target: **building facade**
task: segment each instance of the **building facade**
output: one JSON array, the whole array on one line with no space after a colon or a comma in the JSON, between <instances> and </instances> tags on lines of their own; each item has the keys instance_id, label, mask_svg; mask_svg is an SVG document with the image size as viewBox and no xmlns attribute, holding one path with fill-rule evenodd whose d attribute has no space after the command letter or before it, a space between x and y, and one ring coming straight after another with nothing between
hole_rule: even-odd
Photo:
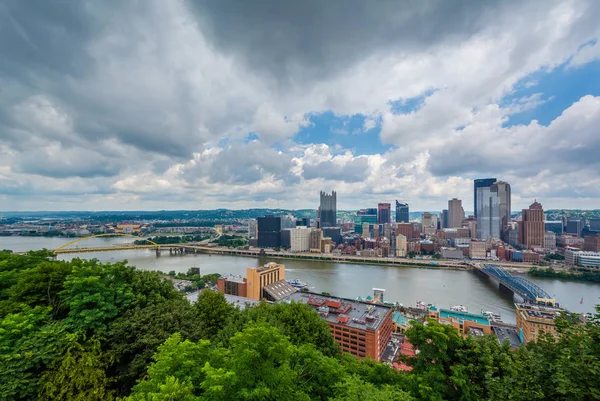
<instances>
[{"instance_id":1,"label":"building facade","mask_svg":"<svg viewBox=\"0 0 600 401\"><path fill-rule=\"evenodd\" d=\"M396 235L395 243L395 247L396 257L407 257L407 237L401 234L397 234L399 235Z\"/></svg>"},{"instance_id":2,"label":"building facade","mask_svg":"<svg viewBox=\"0 0 600 401\"><path fill-rule=\"evenodd\" d=\"M582 220L578 219L569 219L567 222L565 229L566 233L574 235L581 236L582 232L584 228L584 223Z\"/></svg>"},{"instance_id":3,"label":"building facade","mask_svg":"<svg viewBox=\"0 0 600 401\"><path fill-rule=\"evenodd\" d=\"M392 309L386 306L342 298L335 298L318 294L297 292L289 296L286 300L305 303L316 310L322 319L328 323L331 333L343 352L347 352L361 359L368 357L376 361L381 361L385 350L392 336L394 325L392 318Z\"/></svg>"},{"instance_id":4,"label":"building facade","mask_svg":"<svg viewBox=\"0 0 600 401\"><path fill-rule=\"evenodd\" d=\"M454 198L448 201L448 217L447 226L442 228L457 228L462 227L462 223L465 217L464 208L463 210L462 201L456 198Z\"/></svg>"},{"instance_id":5,"label":"building facade","mask_svg":"<svg viewBox=\"0 0 600 401\"><path fill-rule=\"evenodd\" d=\"M308 252L310 248L310 240L311 228L305 227L297 227L290 230L290 252Z\"/></svg>"},{"instance_id":6,"label":"building facade","mask_svg":"<svg viewBox=\"0 0 600 401\"><path fill-rule=\"evenodd\" d=\"M506 232L508 224L511 220L511 189L510 185L506 182L502 181L497 181L490 186L490 191L496 193L499 201L499 214L500 222L501 238L506 241Z\"/></svg>"},{"instance_id":7,"label":"building facade","mask_svg":"<svg viewBox=\"0 0 600 401\"><path fill-rule=\"evenodd\" d=\"M515 304L516 310L516 322L521 342L525 342L536 341L542 334L550 334L557 337L557 333L555 325L555 318L561 311L560 309L530 304Z\"/></svg>"},{"instance_id":8,"label":"building facade","mask_svg":"<svg viewBox=\"0 0 600 401\"><path fill-rule=\"evenodd\" d=\"M496 178L485 178L483 179L475 179L474 182L474 209L475 217L478 217L479 210L478 197L478 189L481 188L487 188L491 187L492 184L496 182Z\"/></svg>"},{"instance_id":9,"label":"building facade","mask_svg":"<svg viewBox=\"0 0 600 401\"><path fill-rule=\"evenodd\" d=\"M275 217L272 215L268 215L257 219L258 233L258 247L263 248L276 248L281 246L281 217Z\"/></svg>"},{"instance_id":10,"label":"building facade","mask_svg":"<svg viewBox=\"0 0 600 401\"><path fill-rule=\"evenodd\" d=\"M544 223L545 229L546 231L550 231L555 232L556 236L560 236L562 235L564 231L563 222L559 220L560 221L550 221L546 220Z\"/></svg>"},{"instance_id":11,"label":"building facade","mask_svg":"<svg viewBox=\"0 0 600 401\"><path fill-rule=\"evenodd\" d=\"M543 209L541 204L536 201L527 209L522 209L522 219L519 223L520 244L529 249L540 248L544 247L545 228L544 223L545 218Z\"/></svg>"},{"instance_id":12,"label":"building facade","mask_svg":"<svg viewBox=\"0 0 600 401\"><path fill-rule=\"evenodd\" d=\"M389 203L379 203L378 206L378 218L377 223L379 224L383 224L390 223L391 221L391 204Z\"/></svg>"},{"instance_id":13,"label":"building facade","mask_svg":"<svg viewBox=\"0 0 600 401\"><path fill-rule=\"evenodd\" d=\"M409 205L406 203L402 203L396 200L396 222L399 223L403 223L401 222L407 223L410 221L409 216Z\"/></svg>"},{"instance_id":14,"label":"building facade","mask_svg":"<svg viewBox=\"0 0 600 401\"><path fill-rule=\"evenodd\" d=\"M469 255L470 259L475 260L485 260L487 255L487 245L485 241L470 240L469 249Z\"/></svg>"},{"instance_id":15,"label":"building facade","mask_svg":"<svg viewBox=\"0 0 600 401\"><path fill-rule=\"evenodd\" d=\"M258 229L257 220L255 219L249 219L248 222L248 238L257 238L258 234Z\"/></svg>"},{"instance_id":16,"label":"building facade","mask_svg":"<svg viewBox=\"0 0 600 401\"><path fill-rule=\"evenodd\" d=\"M550 231L546 231L544 235L544 248L548 250L555 250L556 248L556 235L554 232Z\"/></svg>"},{"instance_id":17,"label":"building facade","mask_svg":"<svg viewBox=\"0 0 600 401\"><path fill-rule=\"evenodd\" d=\"M310 232L309 237L309 250L313 251L320 252L321 246L321 240L323 237L323 233L321 229L314 229Z\"/></svg>"},{"instance_id":18,"label":"building facade","mask_svg":"<svg viewBox=\"0 0 600 401\"><path fill-rule=\"evenodd\" d=\"M318 212L320 224L319 228L330 227L335 227L337 224L337 199L335 190L330 195L322 191L320 193L320 204Z\"/></svg>"},{"instance_id":19,"label":"building facade","mask_svg":"<svg viewBox=\"0 0 600 401\"><path fill-rule=\"evenodd\" d=\"M585 237L584 238L584 249L585 251L596 252L600 252L600 234L595 234L593 235L589 235Z\"/></svg>"},{"instance_id":20,"label":"building facade","mask_svg":"<svg viewBox=\"0 0 600 401\"><path fill-rule=\"evenodd\" d=\"M264 288L269 285L285 279L285 265L275 263L271 262L262 266L254 268L246 268L247 296L249 299L260 300L264 298Z\"/></svg>"},{"instance_id":21,"label":"building facade","mask_svg":"<svg viewBox=\"0 0 600 401\"><path fill-rule=\"evenodd\" d=\"M491 186L481 186L477 188L477 237L484 240L491 238L501 238L501 232L500 201L497 191L491 191Z\"/></svg>"}]
</instances>

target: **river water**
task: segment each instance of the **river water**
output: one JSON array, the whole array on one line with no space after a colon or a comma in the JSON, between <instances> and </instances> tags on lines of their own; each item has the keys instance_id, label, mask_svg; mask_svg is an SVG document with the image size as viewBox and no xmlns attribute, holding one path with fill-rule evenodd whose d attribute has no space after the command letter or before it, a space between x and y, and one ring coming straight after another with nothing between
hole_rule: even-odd
<instances>
[{"instance_id":1,"label":"river water","mask_svg":"<svg viewBox=\"0 0 600 401\"><path fill-rule=\"evenodd\" d=\"M62 259L69 260L76 257L112 262L127 259L130 265L149 270L185 272L191 267L200 267L201 274L216 273L245 275L245 269L272 261L280 262L286 265L286 279L295 278L308 283L311 291L318 292L326 291L334 295L349 298L372 295L372 288L385 288L385 300L401 302L405 305L415 305L417 300L448 308L453 305L463 304L472 312L478 313L482 310L490 310L501 314L503 321L515 323L514 302L519 300L518 296L500 292L496 282L471 271L462 271L392 266L378 266L298 260L281 260L200 254L171 256L165 251L158 259L153 250L129 250L123 251L60 255ZM594 304L600 304L600 284L553 279L527 277L557 299L563 307L576 312L594 312ZM0 237L0 249L11 249L16 252L46 248L54 249L70 241L64 238L16 237ZM121 238L110 237L91 239L71 246L93 247L132 242L133 238Z\"/></svg>"}]
</instances>

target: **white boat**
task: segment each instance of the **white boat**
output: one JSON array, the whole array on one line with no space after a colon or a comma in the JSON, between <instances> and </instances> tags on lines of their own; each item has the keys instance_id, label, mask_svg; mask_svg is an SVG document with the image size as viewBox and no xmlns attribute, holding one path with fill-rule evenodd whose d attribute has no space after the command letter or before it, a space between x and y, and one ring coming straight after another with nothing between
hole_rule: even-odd
<instances>
[{"instance_id":1,"label":"white boat","mask_svg":"<svg viewBox=\"0 0 600 401\"><path fill-rule=\"evenodd\" d=\"M295 279L293 280L286 280L288 283L289 284L296 288L301 289L306 287L307 285L308 284L300 281L301 280Z\"/></svg>"},{"instance_id":2,"label":"white boat","mask_svg":"<svg viewBox=\"0 0 600 401\"><path fill-rule=\"evenodd\" d=\"M468 310L465 306L461 304L462 305L456 305L451 307L450 309L454 311L463 312L468 312Z\"/></svg>"},{"instance_id":3,"label":"white boat","mask_svg":"<svg viewBox=\"0 0 600 401\"><path fill-rule=\"evenodd\" d=\"M494 322L498 322L501 321L501 318L500 314L490 311L481 310L481 314L486 317L490 320Z\"/></svg>"},{"instance_id":4,"label":"white boat","mask_svg":"<svg viewBox=\"0 0 600 401\"><path fill-rule=\"evenodd\" d=\"M429 309L429 308L434 305L430 303L421 302L423 301L418 300L416 304L417 306L417 308L424 309Z\"/></svg>"}]
</instances>

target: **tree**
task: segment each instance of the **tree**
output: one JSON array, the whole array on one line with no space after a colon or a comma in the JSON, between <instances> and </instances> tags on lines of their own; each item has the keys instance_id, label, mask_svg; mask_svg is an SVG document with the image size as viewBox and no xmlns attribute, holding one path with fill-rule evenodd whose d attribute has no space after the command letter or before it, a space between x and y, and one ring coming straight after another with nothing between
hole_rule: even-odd
<instances>
[{"instance_id":1,"label":"tree","mask_svg":"<svg viewBox=\"0 0 600 401\"><path fill-rule=\"evenodd\" d=\"M45 400L86 401L104 400L112 397L107 390L108 382L104 369L105 365L100 343L97 339L93 339L87 343L83 344L77 341L71 342L62 358L58 359L51 370L46 371L41 379L42 385L38 399Z\"/></svg>"},{"instance_id":2,"label":"tree","mask_svg":"<svg viewBox=\"0 0 600 401\"><path fill-rule=\"evenodd\" d=\"M349 376L343 381L336 383L334 386L335 397L330 401L409 401L414 399L408 394L396 386L387 385L379 387L367 382L362 381L358 375Z\"/></svg>"},{"instance_id":3,"label":"tree","mask_svg":"<svg viewBox=\"0 0 600 401\"><path fill-rule=\"evenodd\" d=\"M101 265L96 261L90 261L80 266L75 266L72 273L66 279L64 283L64 290L60 293L63 303L69 307L68 317L64 321L75 331L102 330L106 329L108 323L133 302L134 296L131 286L127 283L127 279L133 270L122 263Z\"/></svg>"},{"instance_id":4,"label":"tree","mask_svg":"<svg viewBox=\"0 0 600 401\"><path fill-rule=\"evenodd\" d=\"M175 333L181 333L180 337L184 340L189 339L195 342L201 338L203 322L199 320L196 309L191 306L187 300L181 299L174 299L140 308L131 309L111 323L105 335L107 344L106 349L114 358L113 363L108 367L107 371L111 381L111 387L117 390L117 395L126 395L136 382L144 377L153 356L164 342Z\"/></svg>"},{"instance_id":5,"label":"tree","mask_svg":"<svg viewBox=\"0 0 600 401\"><path fill-rule=\"evenodd\" d=\"M228 303L223 294L215 291L205 290L200 293L194 306L197 312L198 320L201 326L201 332L202 338L210 339L214 339L220 331L225 325L229 317L237 313L237 309L232 305Z\"/></svg>"},{"instance_id":6,"label":"tree","mask_svg":"<svg viewBox=\"0 0 600 401\"><path fill-rule=\"evenodd\" d=\"M212 352L209 340L202 340L197 343L182 339L180 333L175 333L160 346L154 360L148 369L148 378L134 386L129 400L166 399L166 395L182 397L173 399L193 399L200 391L201 384L206 376L204 369L205 365L211 357Z\"/></svg>"}]
</instances>

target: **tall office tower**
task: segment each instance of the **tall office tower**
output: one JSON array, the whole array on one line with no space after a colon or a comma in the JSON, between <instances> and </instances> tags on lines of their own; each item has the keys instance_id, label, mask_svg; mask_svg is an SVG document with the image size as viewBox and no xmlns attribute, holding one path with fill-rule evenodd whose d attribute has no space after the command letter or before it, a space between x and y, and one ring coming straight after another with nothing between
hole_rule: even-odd
<instances>
[{"instance_id":1,"label":"tall office tower","mask_svg":"<svg viewBox=\"0 0 600 401\"><path fill-rule=\"evenodd\" d=\"M458 228L462 227L462 222L465 216L463 207L462 206L462 201L456 198L454 198L448 201L448 227L443 228Z\"/></svg>"},{"instance_id":2,"label":"tall office tower","mask_svg":"<svg viewBox=\"0 0 600 401\"><path fill-rule=\"evenodd\" d=\"M294 217L290 215L283 215L285 216L281 216L281 229L295 228L296 226L296 221Z\"/></svg>"},{"instance_id":3,"label":"tall office tower","mask_svg":"<svg viewBox=\"0 0 600 401\"><path fill-rule=\"evenodd\" d=\"M474 209L475 217L478 217L478 209L479 211L478 202L478 198L477 194L478 192L478 188L483 188L487 187L489 188L495 181L496 183L496 178L486 178L484 179L475 179L474 182Z\"/></svg>"},{"instance_id":4,"label":"tall office tower","mask_svg":"<svg viewBox=\"0 0 600 401\"><path fill-rule=\"evenodd\" d=\"M376 224L377 220L377 209L360 209L357 213L355 220L355 233L362 233L362 227L364 223Z\"/></svg>"},{"instance_id":5,"label":"tall office tower","mask_svg":"<svg viewBox=\"0 0 600 401\"><path fill-rule=\"evenodd\" d=\"M446 209L444 209L441 214L441 220L440 224L442 229L445 228L449 228L449 211Z\"/></svg>"},{"instance_id":6,"label":"tall office tower","mask_svg":"<svg viewBox=\"0 0 600 401\"><path fill-rule=\"evenodd\" d=\"M408 223L409 221L409 205L406 203L401 203L396 200L396 222L399 223L403 223L401 222Z\"/></svg>"},{"instance_id":7,"label":"tall office tower","mask_svg":"<svg viewBox=\"0 0 600 401\"><path fill-rule=\"evenodd\" d=\"M361 233L363 238L370 238L370 228L372 225L366 222L364 223L362 223Z\"/></svg>"},{"instance_id":8,"label":"tall office tower","mask_svg":"<svg viewBox=\"0 0 600 401\"><path fill-rule=\"evenodd\" d=\"M490 186L490 192L496 192L500 203L499 209L500 208L499 212L501 232L501 238L506 241L506 235L508 224L511 220L511 189L510 185L506 182L502 181L498 181Z\"/></svg>"},{"instance_id":9,"label":"tall office tower","mask_svg":"<svg viewBox=\"0 0 600 401\"><path fill-rule=\"evenodd\" d=\"M258 247L263 248L276 248L281 246L281 217L275 217L272 215L265 215L267 216L257 218L258 232Z\"/></svg>"},{"instance_id":10,"label":"tall office tower","mask_svg":"<svg viewBox=\"0 0 600 401\"><path fill-rule=\"evenodd\" d=\"M492 192L490 186L481 186L477 188L477 208L476 212L477 216L477 237L484 240L488 238L501 238L500 202L497 191Z\"/></svg>"},{"instance_id":11,"label":"tall office tower","mask_svg":"<svg viewBox=\"0 0 600 401\"><path fill-rule=\"evenodd\" d=\"M527 209L522 209L522 219L519 223L520 244L529 249L536 248L540 248L544 247L544 241L545 231L544 222L545 218L543 209L541 204L536 201Z\"/></svg>"},{"instance_id":12,"label":"tall office tower","mask_svg":"<svg viewBox=\"0 0 600 401\"><path fill-rule=\"evenodd\" d=\"M248 222L248 238L257 238L258 229L257 226L257 220L255 219L249 219Z\"/></svg>"},{"instance_id":13,"label":"tall office tower","mask_svg":"<svg viewBox=\"0 0 600 401\"><path fill-rule=\"evenodd\" d=\"M395 248L396 252L395 256L398 257L406 257L407 255L407 237L401 234L400 234L396 236L396 241Z\"/></svg>"},{"instance_id":14,"label":"tall office tower","mask_svg":"<svg viewBox=\"0 0 600 401\"><path fill-rule=\"evenodd\" d=\"M378 206L378 224L381 224L390 223L391 219L391 204L389 203L379 203Z\"/></svg>"},{"instance_id":15,"label":"tall office tower","mask_svg":"<svg viewBox=\"0 0 600 401\"><path fill-rule=\"evenodd\" d=\"M560 236L563 234L564 230L563 223L561 220L557 220L553 221L548 220L546 221L545 222L545 231L550 231L555 232L556 236Z\"/></svg>"},{"instance_id":16,"label":"tall office tower","mask_svg":"<svg viewBox=\"0 0 600 401\"><path fill-rule=\"evenodd\" d=\"M331 195L330 195L322 191L320 193L320 203L319 212L320 224L320 228L329 227L335 227L337 224L337 209L336 192L332 191Z\"/></svg>"}]
</instances>

